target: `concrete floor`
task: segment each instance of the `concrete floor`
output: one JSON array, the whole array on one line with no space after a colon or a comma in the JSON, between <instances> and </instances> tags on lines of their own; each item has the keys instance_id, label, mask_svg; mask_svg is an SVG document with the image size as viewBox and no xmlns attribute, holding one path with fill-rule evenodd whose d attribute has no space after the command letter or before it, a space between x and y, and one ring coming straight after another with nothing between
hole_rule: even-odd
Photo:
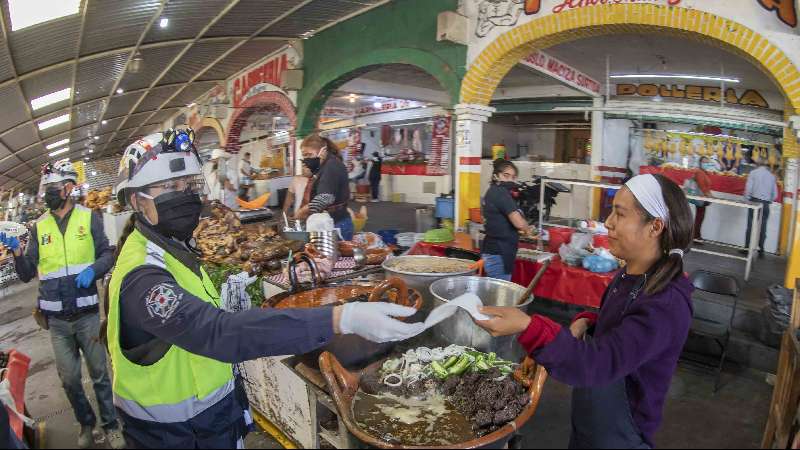
<instances>
[{"instance_id":1,"label":"concrete floor","mask_svg":"<svg viewBox=\"0 0 800 450\"><path fill-rule=\"evenodd\" d=\"M755 448L760 444L772 390L759 372L735 372L729 368L725 375L726 386L716 396L712 394L713 376L708 372L682 364L675 377L666 408L664 424L657 438L657 445L664 448ZM39 329L29 314L35 303L37 282L28 285L16 284L6 290L0 290L0 350L16 349L30 356L33 361L26 389L27 406L33 418L47 421L47 448L75 448L78 427L60 384L54 365L53 353L48 332ZM570 388L551 379L547 384L538 412L524 430L526 448L563 448L568 444L569 428ZM414 230L414 205L382 204L368 204L372 215L366 229L377 230L391 227L403 231ZM280 448L277 443L260 433L249 435L247 448ZM770 269L758 269L754 281L759 286L765 285L761 277L769 277ZM85 374L84 385L91 401L95 404L89 379ZM105 448L105 442L97 442L96 448Z\"/></svg>"}]
</instances>

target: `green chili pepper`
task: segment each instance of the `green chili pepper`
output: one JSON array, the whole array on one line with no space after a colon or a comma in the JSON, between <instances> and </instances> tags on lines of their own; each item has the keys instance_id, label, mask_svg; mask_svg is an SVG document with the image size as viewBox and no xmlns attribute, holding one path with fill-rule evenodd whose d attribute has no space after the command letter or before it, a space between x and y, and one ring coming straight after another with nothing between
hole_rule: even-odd
<instances>
[{"instance_id":1,"label":"green chili pepper","mask_svg":"<svg viewBox=\"0 0 800 450\"><path fill-rule=\"evenodd\" d=\"M444 364L443 367L446 369L448 369L452 367L458 360L459 359L458 356L453 356L449 358L448 358Z\"/></svg>"},{"instance_id":2,"label":"green chili pepper","mask_svg":"<svg viewBox=\"0 0 800 450\"><path fill-rule=\"evenodd\" d=\"M497 357L496 353L492 352L488 354L487 362L489 365L493 365L497 359Z\"/></svg>"},{"instance_id":3,"label":"green chili pepper","mask_svg":"<svg viewBox=\"0 0 800 450\"><path fill-rule=\"evenodd\" d=\"M491 369L490 365L485 361L483 360L478 360L480 361L476 362L475 367L482 371L487 371Z\"/></svg>"},{"instance_id":4,"label":"green chili pepper","mask_svg":"<svg viewBox=\"0 0 800 450\"><path fill-rule=\"evenodd\" d=\"M433 370L436 377L442 379L447 378L448 376L448 371L438 363L439 362L433 361L430 366Z\"/></svg>"},{"instance_id":5,"label":"green chili pepper","mask_svg":"<svg viewBox=\"0 0 800 450\"><path fill-rule=\"evenodd\" d=\"M460 357L455 365L454 365L447 371L451 375L460 375L464 373L468 369L472 363L472 358L468 355L465 354Z\"/></svg>"}]
</instances>

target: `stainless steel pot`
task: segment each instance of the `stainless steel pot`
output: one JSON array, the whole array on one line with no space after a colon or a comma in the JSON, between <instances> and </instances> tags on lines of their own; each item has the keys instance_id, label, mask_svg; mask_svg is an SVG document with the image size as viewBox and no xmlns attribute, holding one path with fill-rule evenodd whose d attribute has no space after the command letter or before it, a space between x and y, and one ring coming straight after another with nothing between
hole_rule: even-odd
<instances>
[{"instance_id":1,"label":"stainless steel pot","mask_svg":"<svg viewBox=\"0 0 800 450\"><path fill-rule=\"evenodd\" d=\"M411 259L422 262L423 265L427 263L430 264L437 260L448 260L473 263L470 261L460 259L428 256L402 256L386 260L382 266L386 273L387 278L392 277L397 277L403 279L407 284L409 288L418 290L423 295L423 304L420 312L426 314L432 310L434 306L434 298L430 290L431 284L440 279L457 276L472 275L477 274L477 269L473 269L457 273L419 273L399 271L394 268L399 263Z\"/></svg>"},{"instance_id":2,"label":"stainless steel pot","mask_svg":"<svg viewBox=\"0 0 800 450\"><path fill-rule=\"evenodd\" d=\"M516 304L521 295L525 293L526 289L514 283L490 278L476 277L451 277L436 281L430 287L430 291L434 299L434 306L440 306L466 293L473 293L482 299L484 306L516 306L526 313L528 305L533 301L533 296L520 306ZM434 333L449 343L471 347L484 352L496 352L501 358L513 361L518 361L525 356L525 352L516 342L516 336L512 336L495 338L475 324L470 315L466 311L459 309L454 316L440 323L434 327Z\"/></svg>"}]
</instances>

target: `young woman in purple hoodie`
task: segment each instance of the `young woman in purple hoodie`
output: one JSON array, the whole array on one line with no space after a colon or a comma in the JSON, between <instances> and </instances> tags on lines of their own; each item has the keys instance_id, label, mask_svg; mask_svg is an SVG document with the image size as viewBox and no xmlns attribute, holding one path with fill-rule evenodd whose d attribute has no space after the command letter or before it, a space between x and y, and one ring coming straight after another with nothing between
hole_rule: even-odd
<instances>
[{"instance_id":1,"label":"young woman in purple hoodie","mask_svg":"<svg viewBox=\"0 0 800 450\"><path fill-rule=\"evenodd\" d=\"M686 197L678 186L663 176L643 175L631 179L615 196L612 215L606 220L613 255L626 261L626 268L619 273L606 291L599 314L584 313L577 316L569 330L542 316L529 316L515 308L485 307L482 311L493 319L477 323L495 336L520 334L518 341L538 363L546 367L552 377L573 387L571 448L652 448L654 436L661 423L666 396L689 332L693 313L691 299L693 288L683 272L683 254L692 242L693 221Z\"/></svg>"}]
</instances>

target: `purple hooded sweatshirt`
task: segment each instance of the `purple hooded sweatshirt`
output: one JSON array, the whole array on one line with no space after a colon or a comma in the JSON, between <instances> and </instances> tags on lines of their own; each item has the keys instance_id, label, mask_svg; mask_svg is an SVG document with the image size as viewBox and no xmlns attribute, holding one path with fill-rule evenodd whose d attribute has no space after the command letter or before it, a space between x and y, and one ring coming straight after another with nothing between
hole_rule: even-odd
<instances>
[{"instance_id":1,"label":"purple hooded sweatshirt","mask_svg":"<svg viewBox=\"0 0 800 450\"><path fill-rule=\"evenodd\" d=\"M631 291L641 284L641 276L622 275L614 289L606 293L592 341L586 342L575 339L568 328L563 328L552 342L531 353L534 359L546 368L553 378L571 386L587 388L608 385L625 377L627 394L633 419L649 445L653 446L653 438L662 421L663 408L670 384L689 333L693 312L691 297L694 288L686 277L681 276L672 281L662 292L648 297L643 291L624 312Z\"/></svg>"}]
</instances>

